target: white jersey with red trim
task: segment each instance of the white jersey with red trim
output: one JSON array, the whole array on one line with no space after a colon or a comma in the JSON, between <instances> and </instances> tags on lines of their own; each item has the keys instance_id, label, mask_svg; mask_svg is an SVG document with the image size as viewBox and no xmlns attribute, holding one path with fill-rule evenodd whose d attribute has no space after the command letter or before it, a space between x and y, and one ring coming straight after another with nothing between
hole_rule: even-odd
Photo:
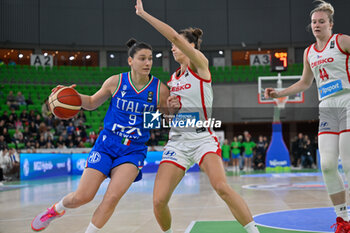
<instances>
[{"instance_id":1,"label":"white jersey with red trim","mask_svg":"<svg viewBox=\"0 0 350 233\"><path fill-rule=\"evenodd\" d=\"M333 34L329 39L325 47L320 51L316 49L316 43L309 46L307 52L307 60L309 63L315 78L318 90L319 101L339 93L343 92L344 89L350 89L350 74L349 67L350 63L349 58L350 54L342 50L338 43L338 39L341 34Z\"/></svg>"},{"instance_id":2,"label":"white jersey with red trim","mask_svg":"<svg viewBox=\"0 0 350 233\"><path fill-rule=\"evenodd\" d=\"M203 122L206 121L212 122L211 116L212 112L213 92L211 85L211 80L205 80L198 76L194 71L188 67L185 71L179 75L180 68L172 75L170 80L167 83L170 89L170 95L175 95L179 98L181 105L180 109L177 116L185 115L185 117L189 115ZM177 125L176 126L172 125L169 136L171 138L176 135L188 139L196 139L212 135L214 137L214 132L211 127L186 127L182 128Z\"/></svg>"}]
</instances>

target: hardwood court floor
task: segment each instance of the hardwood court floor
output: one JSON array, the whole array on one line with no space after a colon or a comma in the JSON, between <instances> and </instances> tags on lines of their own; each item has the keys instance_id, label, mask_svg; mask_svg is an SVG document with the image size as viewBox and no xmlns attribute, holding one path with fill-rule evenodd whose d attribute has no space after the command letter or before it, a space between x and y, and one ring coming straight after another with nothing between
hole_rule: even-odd
<instances>
[{"instance_id":1,"label":"hardwood court floor","mask_svg":"<svg viewBox=\"0 0 350 233\"><path fill-rule=\"evenodd\" d=\"M326 191L322 186L312 185L323 181L321 175L306 175L295 176L254 177L233 175L226 177L229 183L247 202L253 215L257 215L269 212L306 208L325 207L331 207ZM18 186L3 185L0 192L0 233L23 233L32 232L30 224L34 216L62 198L67 193L73 191L77 188L80 177L73 177L53 178L34 181L11 183ZM224 203L210 186L208 179L204 173L197 172L187 174L176 190L170 202L173 220L173 230L177 233L184 233L192 221L229 221L234 219ZM110 220L101 231L101 233L161 233L153 214L152 207L152 193L155 174L144 174L144 179L134 184L120 202ZM84 233L94 211L101 200L108 183L106 180L101 186L100 190L93 201L77 209L69 210L63 218L53 221L44 233ZM299 186L294 184L302 184Z\"/></svg>"}]
</instances>

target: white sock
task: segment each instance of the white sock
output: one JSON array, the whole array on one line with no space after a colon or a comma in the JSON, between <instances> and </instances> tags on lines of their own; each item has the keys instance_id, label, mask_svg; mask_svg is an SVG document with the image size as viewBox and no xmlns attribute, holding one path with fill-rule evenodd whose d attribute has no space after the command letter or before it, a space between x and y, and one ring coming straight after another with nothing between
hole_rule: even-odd
<instances>
[{"instance_id":1,"label":"white sock","mask_svg":"<svg viewBox=\"0 0 350 233\"><path fill-rule=\"evenodd\" d=\"M259 233L259 231L255 222L253 221L244 226L244 229L249 233Z\"/></svg>"},{"instance_id":2,"label":"white sock","mask_svg":"<svg viewBox=\"0 0 350 233\"><path fill-rule=\"evenodd\" d=\"M97 233L100 229L95 226L91 221L86 231L84 232L87 233Z\"/></svg>"},{"instance_id":3,"label":"white sock","mask_svg":"<svg viewBox=\"0 0 350 233\"><path fill-rule=\"evenodd\" d=\"M334 206L334 207L337 217L340 217L344 219L342 220L349 221L349 217L348 215L346 203L345 203L343 204L342 204Z\"/></svg>"},{"instance_id":4,"label":"white sock","mask_svg":"<svg viewBox=\"0 0 350 233\"><path fill-rule=\"evenodd\" d=\"M173 233L172 229L170 227L170 229L164 232L165 233Z\"/></svg>"},{"instance_id":5,"label":"white sock","mask_svg":"<svg viewBox=\"0 0 350 233\"><path fill-rule=\"evenodd\" d=\"M61 200L57 203L55 204L55 208L56 212L61 213L68 208L64 207L63 203L63 199Z\"/></svg>"}]
</instances>

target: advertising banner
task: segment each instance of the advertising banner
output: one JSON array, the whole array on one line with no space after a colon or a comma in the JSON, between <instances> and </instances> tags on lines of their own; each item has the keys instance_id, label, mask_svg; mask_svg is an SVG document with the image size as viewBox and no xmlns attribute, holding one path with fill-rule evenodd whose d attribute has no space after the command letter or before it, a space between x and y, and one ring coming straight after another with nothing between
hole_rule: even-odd
<instances>
[{"instance_id":1,"label":"advertising banner","mask_svg":"<svg viewBox=\"0 0 350 233\"><path fill-rule=\"evenodd\" d=\"M71 154L44 154L46 153L40 154L31 154L21 153L20 158L20 176L21 180L26 180L44 178L56 176L68 175L71 174Z\"/></svg>"}]
</instances>

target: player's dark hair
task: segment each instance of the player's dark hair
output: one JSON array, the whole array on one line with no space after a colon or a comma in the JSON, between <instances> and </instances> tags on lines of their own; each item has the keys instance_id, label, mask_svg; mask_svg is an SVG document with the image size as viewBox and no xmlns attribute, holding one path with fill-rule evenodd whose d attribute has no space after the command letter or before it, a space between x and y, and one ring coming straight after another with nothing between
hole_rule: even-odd
<instances>
[{"instance_id":1,"label":"player's dark hair","mask_svg":"<svg viewBox=\"0 0 350 233\"><path fill-rule=\"evenodd\" d=\"M128 56L133 58L136 52L137 52L142 49L148 49L152 51L153 51L152 46L144 42L139 42L133 38L132 38L127 41L126 45L129 49L128 50Z\"/></svg>"},{"instance_id":2,"label":"player's dark hair","mask_svg":"<svg viewBox=\"0 0 350 233\"><path fill-rule=\"evenodd\" d=\"M195 48L199 50L200 49L200 45L202 41L201 36L202 38L203 32L200 28L196 28L188 27L190 28L183 29L179 31L179 34L184 35L186 39L187 39L189 43L193 43L195 44Z\"/></svg>"}]
</instances>

